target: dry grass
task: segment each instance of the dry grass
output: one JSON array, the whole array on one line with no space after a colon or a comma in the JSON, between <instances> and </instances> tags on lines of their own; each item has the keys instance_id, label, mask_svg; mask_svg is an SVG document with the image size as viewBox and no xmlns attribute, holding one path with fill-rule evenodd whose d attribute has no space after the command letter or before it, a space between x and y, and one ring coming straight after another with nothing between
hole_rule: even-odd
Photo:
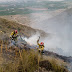
<instances>
[{"instance_id":1,"label":"dry grass","mask_svg":"<svg viewBox=\"0 0 72 72\"><path fill-rule=\"evenodd\" d=\"M47 70L49 68L49 70L51 69L52 71L55 71L55 72L68 72L68 70L65 68L69 64L58 58L52 57L51 56L45 56L43 57L43 60L41 60L42 62L46 62L46 64L44 65L43 66L47 67ZM48 67L49 66L49 67Z\"/></svg>"},{"instance_id":2,"label":"dry grass","mask_svg":"<svg viewBox=\"0 0 72 72\"><path fill-rule=\"evenodd\" d=\"M6 39L7 40L12 31L15 31L13 30L17 29L19 33L19 35L23 35L28 37L32 35L36 34L36 32L38 32L42 35L40 36L44 36L48 35L44 32L40 30L37 30L27 26L19 24L15 22L11 21L9 21L5 19L0 18L0 39L4 39L5 40Z\"/></svg>"},{"instance_id":3,"label":"dry grass","mask_svg":"<svg viewBox=\"0 0 72 72\"><path fill-rule=\"evenodd\" d=\"M8 36L13 30L18 29L16 30L20 31L21 34L26 34L24 35L29 36L33 33L35 33L37 32L33 29L24 25L19 24L15 22L9 21L5 19L1 19L0 17L0 33L1 35L5 33L7 33ZM2 32L1 33L1 31L2 31Z\"/></svg>"},{"instance_id":4,"label":"dry grass","mask_svg":"<svg viewBox=\"0 0 72 72\"><path fill-rule=\"evenodd\" d=\"M21 50L23 51L19 51L19 55L15 58L13 62L8 62L7 64L3 64L3 67L0 67L0 72L32 72L36 71L39 72L37 71L42 72L40 71L45 72L41 70L43 69L44 67L47 71L58 72L68 72L66 68L64 66L60 65L58 65L55 59L50 60L52 61L46 60L45 60L38 54L39 53L33 50L28 50L30 51ZM41 69L40 68L41 66Z\"/></svg>"},{"instance_id":5,"label":"dry grass","mask_svg":"<svg viewBox=\"0 0 72 72\"><path fill-rule=\"evenodd\" d=\"M0 66L4 61L2 57L2 54L0 52Z\"/></svg>"},{"instance_id":6,"label":"dry grass","mask_svg":"<svg viewBox=\"0 0 72 72\"><path fill-rule=\"evenodd\" d=\"M2 68L0 70L2 70L0 72L2 71L3 68L3 71L6 72L33 72L38 69L38 61L37 63L38 58L37 53L35 53L32 51L27 51L23 50L23 53L22 51L21 56L17 57L14 62L9 63L11 62L7 63L9 64L4 64Z\"/></svg>"},{"instance_id":7,"label":"dry grass","mask_svg":"<svg viewBox=\"0 0 72 72\"><path fill-rule=\"evenodd\" d=\"M58 58L56 58L52 56L53 57L49 56L44 56L43 60L47 60L51 62L54 61L55 61L55 63L61 66L64 65L62 66L66 66L68 64L62 60Z\"/></svg>"},{"instance_id":8,"label":"dry grass","mask_svg":"<svg viewBox=\"0 0 72 72\"><path fill-rule=\"evenodd\" d=\"M43 71L42 71L44 67L47 71L58 72L68 72L68 71L65 67L66 63L59 59L53 57L47 56L42 55L37 52L38 51L30 50L26 50L22 49L24 50L19 50L19 48L17 49L20 51L17 52L16 57L10 56L14 58L13 61L10 61L10 60L5 63L4 64L5 59L4 57L3 59L1 55L0 61L2 62L2 65L0 67L0 72L35 72L33 71L41 72L45 72ZM1 47L0 48L3 49L3 45L4 43L5 42L1 41ZM6 42L5 45L5 50L9 48L6 47L8 47ZM5 51L1 51L3 55L3 53ZM1 61L3 60L4 58L4 61ZM6 56L7 58L7 55ZM40 68L41 66L41 69Z\"/></svg>"}]
</instances>

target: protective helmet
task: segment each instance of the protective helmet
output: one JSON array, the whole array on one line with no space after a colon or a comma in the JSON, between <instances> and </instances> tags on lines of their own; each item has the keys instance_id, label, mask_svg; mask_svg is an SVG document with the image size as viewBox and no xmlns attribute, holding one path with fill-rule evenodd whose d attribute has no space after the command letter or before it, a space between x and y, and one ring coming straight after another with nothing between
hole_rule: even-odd
<instances>
[{"instance_id":1,"label":"protective helmet","mask_svg":"<svg viewBox=\"0 0 72 72\"><path fill-rule=\"evenodd\" d=\"M17 33L17 30L15 30L15 33Z\"/></svg>"},{"instance_id":2,"label":"protective helmet","mask_svg":"<svg viewBox=\"0 0 72 72\"><path fill-rule=\"evenodd\" d=\"M41 41L40 45L44 45L43 41L42 43Z\"/></svg>"}]
</instances>

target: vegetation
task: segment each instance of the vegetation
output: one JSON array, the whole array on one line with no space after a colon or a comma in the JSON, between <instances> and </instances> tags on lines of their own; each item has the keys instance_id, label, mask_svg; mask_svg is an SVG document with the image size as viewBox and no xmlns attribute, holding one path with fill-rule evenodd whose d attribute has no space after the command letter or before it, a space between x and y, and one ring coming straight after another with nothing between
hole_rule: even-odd
<instances>
[{"instance_id":1,"label":"vegetation","mask_svg":"<svg viewBox=\"0 0 72 72\"><path fill-rule=\"evenodd\" d=\"M29 27L25 26L19 24L14 22L8 21L5 19L1 19L0 17L0 39L1 37L0 42L0 56L1 54L0 59L1 63L2 62L0 65L0 72L37 72L35 71L39 72L37 71L42 72L48 71L55 72L68 72L68 71L64 66L63 64L62 66L62 62L56 63L57 61L55 59L49 60L47 56L46 59L43 57L46 57L42 55L38 53L38 52L31 49L30 50L28 49L24 50L26 49L18 50L21 49L15 46L14 47L10 47L10 50L8 46L9 46L8 43L9 43L8 40L9 37L8 37L11 32L15 29L19 30L21 33L29 37L30 36L31 36L33 32L35 34L36 32L37 31ZM14 49L14 50L11 49L15 48ZM2 58L3 61L1 61ZM42 69L44 68L45 70Z\"/></svg>"},{"instance_id":2,"label":"vegetation","mask_svg":"<svg viewBox=\"0 0 72 72\"><path fill-rule=\"evenodd\" d=\"M8 60L7 62L2 63L2 65L0 65L0 72L34 72L37 71L38 72L39 71L39 72L51 71L51 72L68 72L68 70L62 65L62 63L60 62L60 65L56 63L56 61L55 58L50 61L50 60L48 60L47 58L45 60L42 55L41 55L37 51L34 51L34 50L24 50L24 49L23 50L19 50L19 48L17 48L18 49L18 51L15 51L15 53L14 53L14 50L13 51L10 50L10 51L8 51L5 53L5 51L2 51L3 53L2 54L4 54L5 53L6 54L6 58ZM7 55L7 53L11 51L12 52L15 54L15 56L12 55L12 54L9 53L10 55ZM8 60L8 57L11 56L11 60ZM43 68L46 69L43 71ZM3 50L6 50L6 49L3 49ZM3 58L5 60L5 58ZM16 47L15 47L16 48ZM8 49L8 48L7 49ZM12 48L11 48L12 49Z\"/></svg>"},{"instance_id":3,"label":"vegetation","mask_svg":"<svg viewBox=\"0 0 72 72\"><path fill-rule=\"evenodd\" d=\"M12 21L9 21L5 19L0 18L0 39L4 39L6 38L4 37L9 38L10 35L12 31L15 31L13 30L17 29L19 33L19 35L27 36L25 37L30 37L32 35L36 34L37 31L42 35L40 36L44 36L48 35L44 32L40 30L37 30L36 30L30 27L23 25L17 23Z\"/></svg>"},{"instance_id":4,"label":"vegetation","mask_svg":"<svg viewBox=\"0 0 72 72\"><path fill-rule=\"evenodd\" d=\"M5 72L31 72L35 71L38 67L37 59L37 55L36 54L31 52L31 51L28 52L24 50L23 51L21 54L22 55L18 57L14 60L15 61L7 64L3 64L5 65L2 67L0 72L3 70Z\"/></svg>"}]
</instances>

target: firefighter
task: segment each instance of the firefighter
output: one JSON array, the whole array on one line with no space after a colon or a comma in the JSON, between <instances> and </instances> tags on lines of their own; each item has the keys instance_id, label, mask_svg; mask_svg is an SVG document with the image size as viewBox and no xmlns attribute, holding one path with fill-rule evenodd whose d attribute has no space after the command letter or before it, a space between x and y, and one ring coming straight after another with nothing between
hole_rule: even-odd
<instances>
[{"instance_id":1,"label":"firefighter","mask_svg":"<svg viewBox=\"0 0 72 72\"><path fill-rule=\"evenodd\" d=\"M42 53L44 53L44 43L43 42L39 43L39 38L37 41L37 45L39 46L38 51Z\"/></svg>"},{"instance_id":2,"label":"firefighter","mask_svg":"<svg viewBox=\"0 0 72 72\"><path fill-rule=\"evenodd\" d=\"M11 33L10 38L15 41L16 40L17 40L18 35L18 31L16 30L15 30Z\"/></svg>"}]
</instances>

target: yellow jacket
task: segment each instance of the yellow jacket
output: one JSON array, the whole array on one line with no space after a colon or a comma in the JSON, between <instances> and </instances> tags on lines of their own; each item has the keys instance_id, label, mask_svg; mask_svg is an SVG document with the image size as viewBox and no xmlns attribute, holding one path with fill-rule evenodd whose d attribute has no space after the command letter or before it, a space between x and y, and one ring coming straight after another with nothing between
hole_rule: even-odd
<instances>
[{"instance_id":1,"label":"yellow jacket","mask_svg":"<svg viewBox=\"0 0 72 72\"><path fill-rule=\"evenodd\" d=\"M42 50L40 51L44 50L44 45L40 45L38 40L37 43L39 47L38 51L39 50Z\"/></svg>"},{"instance_id":2,"label":"yellow jacket","mask_svg":"<svg viewBox=\"0 0 72 72\"><path fill-rule=\"evenodd\" d=\"M14 37L16 37L18 33L14 33L14 30L10 35Z\"/></svg>"}]
</instances>

